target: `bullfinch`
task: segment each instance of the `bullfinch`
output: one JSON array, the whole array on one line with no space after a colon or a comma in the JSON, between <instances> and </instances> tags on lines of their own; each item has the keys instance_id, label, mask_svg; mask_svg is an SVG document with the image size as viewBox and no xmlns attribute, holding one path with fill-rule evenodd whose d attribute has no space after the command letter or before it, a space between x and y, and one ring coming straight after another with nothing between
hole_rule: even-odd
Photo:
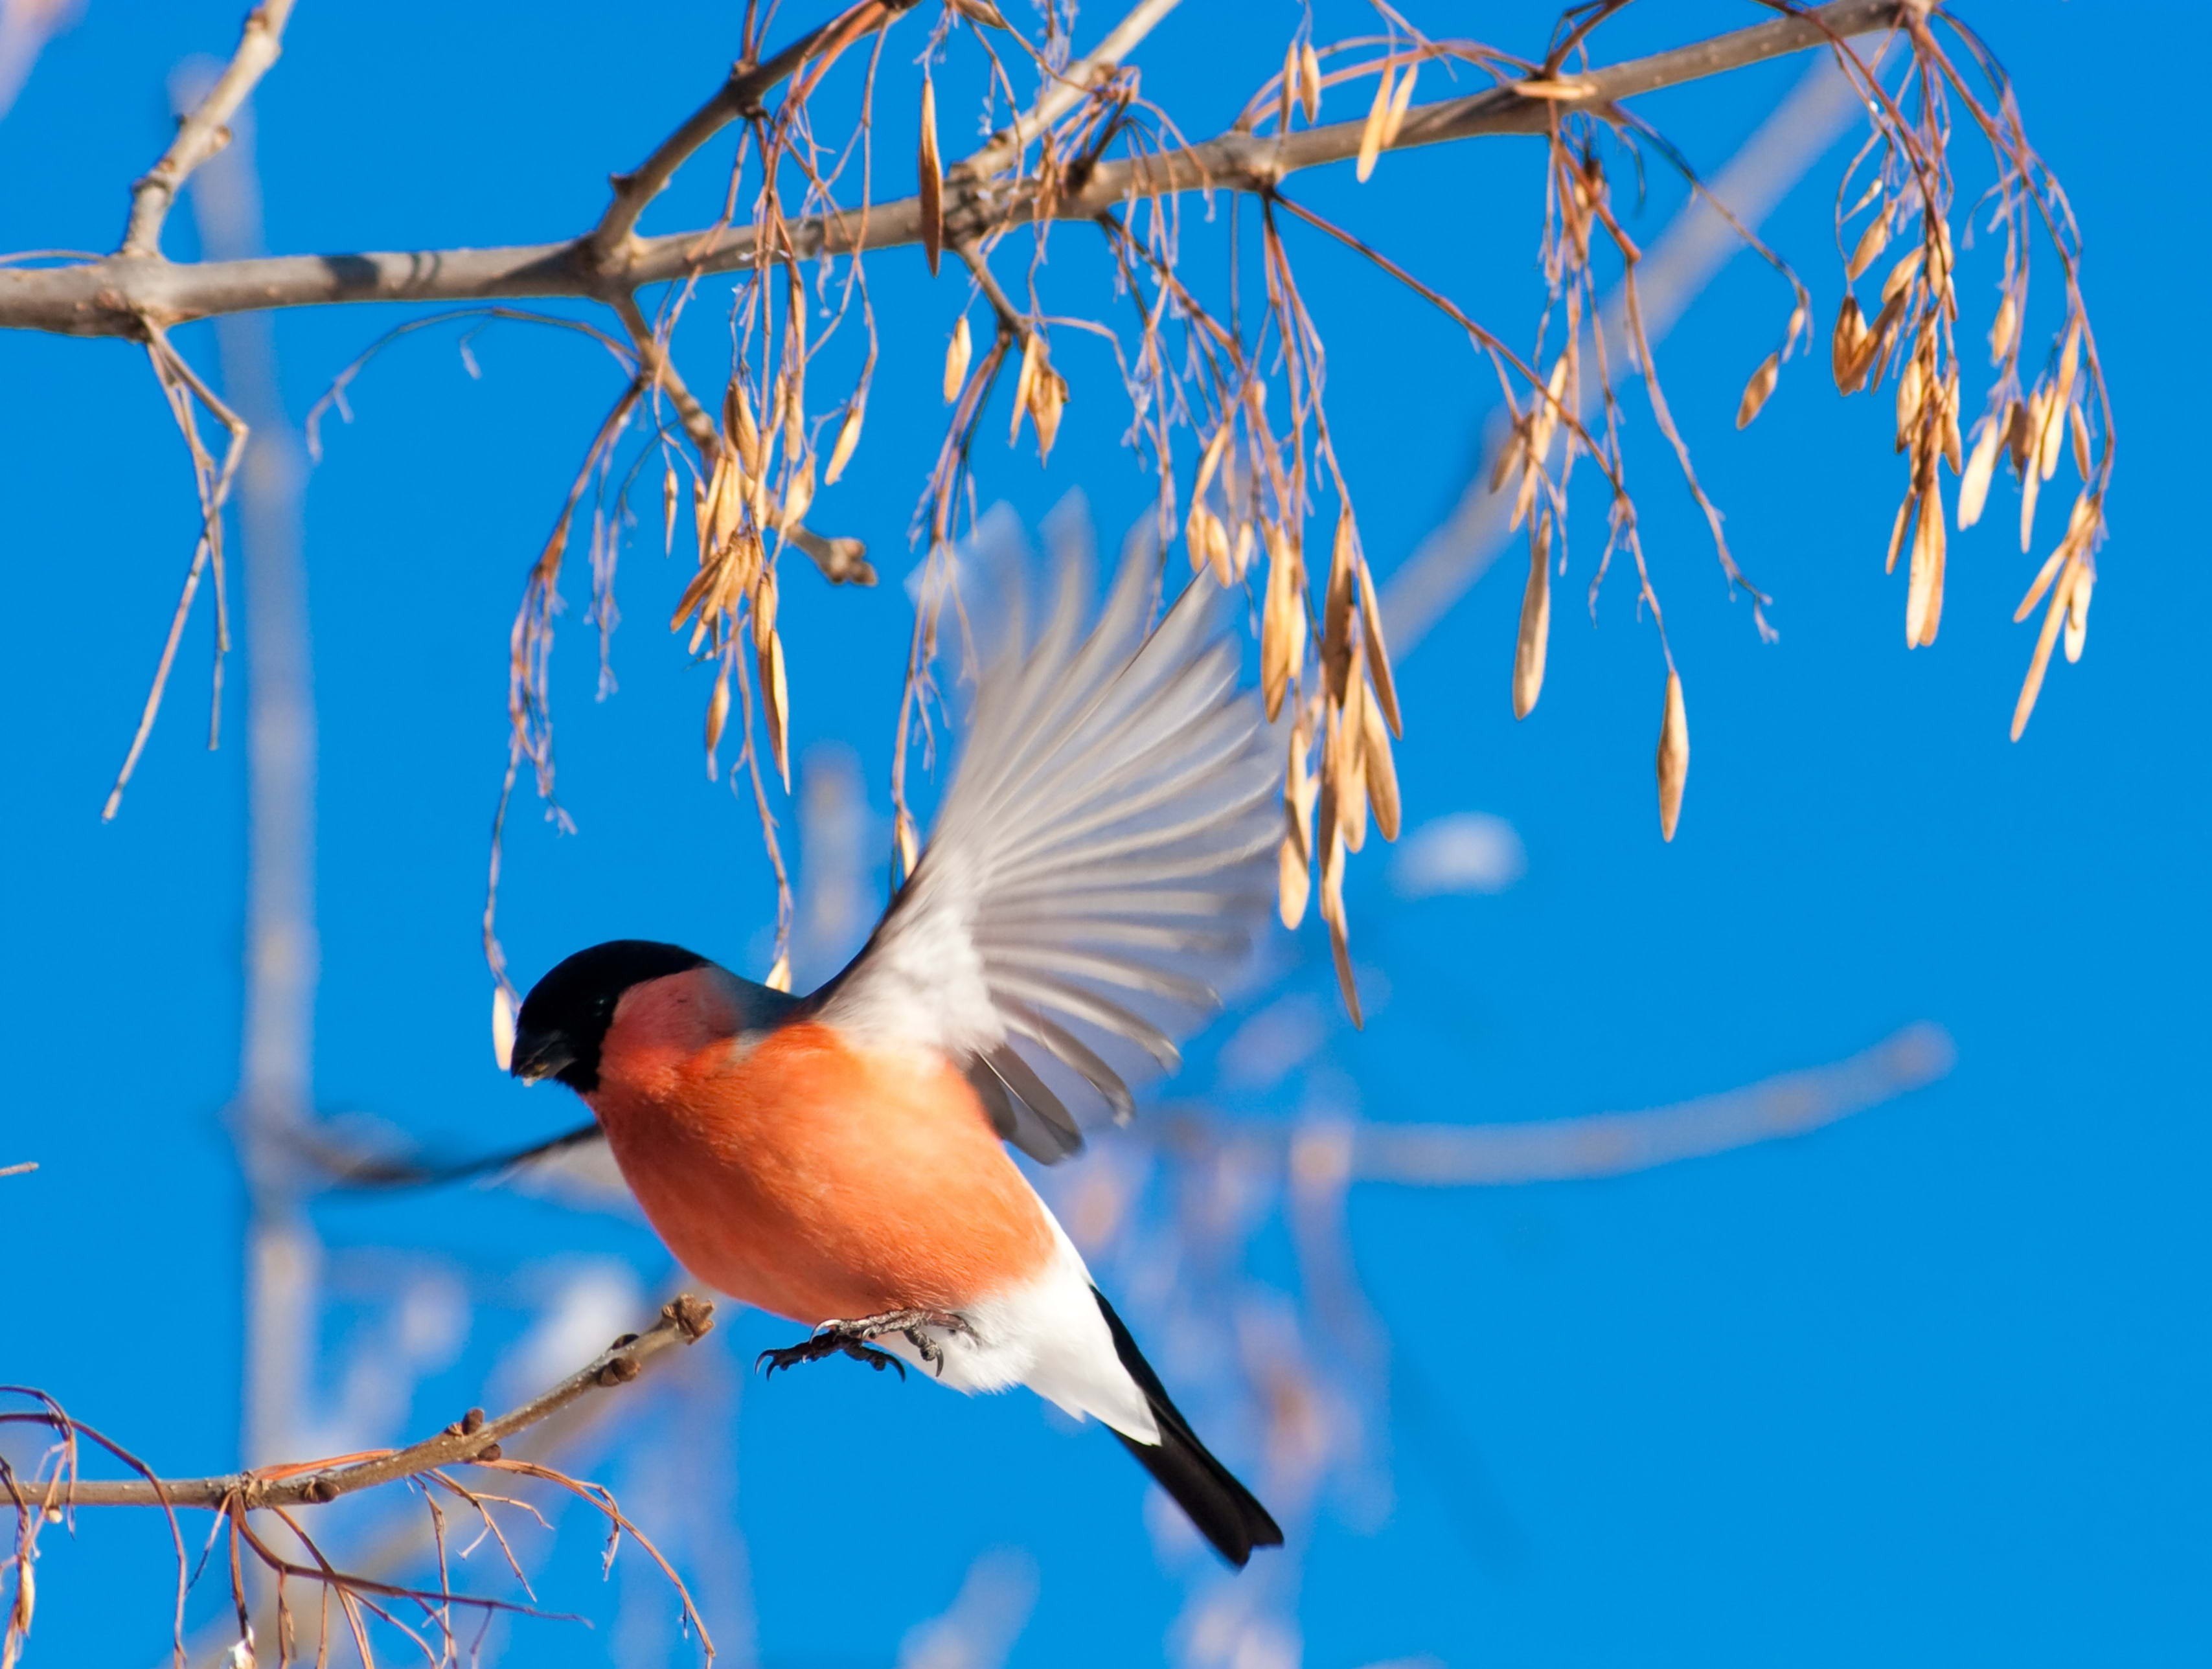
<instances>
[{"instance_id":1,"label":"bullfinch","mask_svg":"<svg viewBox=\"0 0 2212 1669\"><path fill-rule=\"evenodd\" d=\"M1073 1416L1095 1417L1113 1431L1224 1557L1237 1566L1283 1536L1264 1506L1200 1443L1006 1146L1051 1164L1083 1143L1070 1099L1129 1115L1131 1094L1111 1056L1133 1049L1172 1069L1175 1038L1215 1000L1209 980L1241 953L1265 907L1282 813L1264 719L1223 628L1224 592L1201 575L1152 630L1155 564L1132 554L1093 622L1086 562L1064 556L1048 617L1028 628L1018 571L1002 580L997 643L972 644L976 683L965 743L927 844L859 956L819 990L802 998L755 983L677 945L625 939L578 951L540 979L518 1013L509 1070L524 1080L558 1079L582 1096L646 1217L683 1265L721 1292L815 1330L801 1344L764 1354L771 1369L836 1354L904 1365L971 1394L1024 1385Z\"/></svg>"}]
</instances>

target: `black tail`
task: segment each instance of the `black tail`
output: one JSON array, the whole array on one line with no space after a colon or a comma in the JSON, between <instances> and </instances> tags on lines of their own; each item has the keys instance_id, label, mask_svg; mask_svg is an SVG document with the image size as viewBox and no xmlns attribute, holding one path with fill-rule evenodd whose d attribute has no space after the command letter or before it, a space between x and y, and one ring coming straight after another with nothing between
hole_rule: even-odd
<instances>
[{"instance_id":1,"label":"black tail","mask_svg":"<svg viewBox=\"0 0 2212 1669\"><path fill-rule=\"evenodd\" d=\"M1147 1444L1116 1432L1116 1436L1224 1558L1242 1569L1255 1547L1282 1545L1284 1534L1264 1507L1196 1438L1109 1302L1093 1288L1121 1363L1146 1395L1161 1436L1158 1444Z\"/></svg>"}]
</instances>

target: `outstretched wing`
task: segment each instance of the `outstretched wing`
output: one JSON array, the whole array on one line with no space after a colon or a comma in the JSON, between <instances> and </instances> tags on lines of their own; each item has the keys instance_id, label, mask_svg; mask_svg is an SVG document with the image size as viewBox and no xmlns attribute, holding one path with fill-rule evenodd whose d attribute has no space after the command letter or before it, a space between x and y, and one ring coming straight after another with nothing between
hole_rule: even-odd
<instances>
[{"instance_id":1,"label":"outstretched wing","mask_svg":"<svg viewBox=\"0 0 2212 1669\"><path fill-rule=\"evenodd\" d=\"M1109 1056L1133 1044L1170 1069L1177 1063L1176 1039L1216 1004L1213 981L1234 965L1267 906L1269 853L1279 836L1279 774L1256 692L1238 688L1238 653L1224 630L1226 592L1202 574L1152 631L1154 565L1140 548L1126 558L1099 619L1086 632L1088 564L1063 547L1053 609L1033 640L1026 628L1018 566L1009 562L1007 620L994 650L983 653L966 743L927 848L865 949L812 1002L823 1020L881 1041L934 1047L963 1063L1003 1135L1047 1163L1081 1146L1079 1124L1037 1069L1049 1056L1093 1087L1119 1119L1130 1112L1129 1089Z\"/></svg>"}]
</instances>

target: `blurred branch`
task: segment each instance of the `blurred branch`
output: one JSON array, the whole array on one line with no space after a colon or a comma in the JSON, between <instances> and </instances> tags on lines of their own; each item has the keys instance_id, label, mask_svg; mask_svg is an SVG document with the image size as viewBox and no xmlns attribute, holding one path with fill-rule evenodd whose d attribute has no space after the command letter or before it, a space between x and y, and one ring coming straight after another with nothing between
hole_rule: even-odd
<instances>
[{"instance_id":1,"label":"blurred branch","mask_svg":"<svg viewBox=\"0 0 2212 1669\"><path fill-rule=\"evenodd\" d=\"M39 1168L38 1162L21 1162L0 1168L0 1178L11 1177L36 1171Z\"/></svg>"},{"instance_id":2,"label":"blurred branch","mask_svg":"<svg viewBox=\"0 0 2212 1669\"><path fill-rule=\"evenodd\" d=\"M703 1336L713 1326L713 1304L685 1293L664 1306L659 1320L643 1334L625 1336L577 1373L507 1414L486 1421L479 1411L413 1446L357 1460L307 1462L251 1469L228 1476L173 1480L56 1480L34 1487L40 1505L58 1508L119 1506L183 1507L246 1511L324 1503L360 1490L424 1475L449 1465L497 1461L502 1440L529 1429L591 1393L633 1381L653 1358ZM0 1423L52 1425L47 1414L0 1414Z\"/></svg>"},{"instance_id":3,"label":"blurred branch","mask_svg":"<svg viewBox=\"0 0 2212 1669\"><path fill-rule=\"evenodd\" d=\"M359 301L568 296L611 300L643 285L751 266L764 254L754 228L720 227L610 245L602 228L632 225L611 210L601 228L562 242L501 248L312 255L181 264L130 253L52 269L0 269L0 326L78 335L141 335L147 326L242 311ZM1831 0L1828 4L1661 53L1598 69L1531 97L1510 84L1408 110L1389 148L1401 149L1482 136L1546 133L1563 112L1603 113L1615 100L1715 75L1895 23L1902 0ZM1194 147L1100 163L1077 188L1053 193L1048 212L1060 220L1091 220L1130 199L1208 189L1271 192L1291 172L1357 157L1368 124L1354 120L1264 138L1234 130ZM924 218L919 197L784 222L775 258L805 258L912 244L921 240ZM1038 212L1042 180L1026 179L994 191L987 181L948 180L945 240L971 240L1027 220ZM848 27L864 13L887 22L895 9L871 3L848 12L833 28ZM676 162L690 122L655 156ZM813 37L769 62L780 65ZM653 179L652 161L632 181Z\"/></svg>"},{"instance_id":4,"label":"blurred branch","mask_svg":"<svg viewBox=\"0 0 2212 1669\"><path fill-rule=\"evenodd\" d=\"M1811 1132L1942 1078L1955 1063L1954 1045L1941 1026L1923 1021L1906 1026L1876 1045L1839 1062L1780 1074L1735 1089L1655 1109L1513 1123L1431 1125L1326 1122L1293 1128L1238 1123L1190 1109L1163 1114L1132 1127L1132 1134L1150 1135L1164 1148L1185 1152L1231 1144L1273 1150L1301 1183L1326 1179L1437 1187L1499 1186L1613 1176Z\"/></svg>"},{"instance_id":5,"label":"blurred branch","mask_svg":"<svg viewBox=\"0 0 2212 1669\"><path fill-rule=\"evenodd\" d=\"M81 0L0 0L0 116L11 108L46 44L75 20Z\"/></svg>"},{"instance_id":6,"label":"blurred branch","mask_svg":"<svg viewBox=\"0 0 2212 1669\"><path fill-rule=\"evenodd\" d=\"M1504 1186L1619 1175L1779 1138L1802 1135L1944 1077L1956 1061L1953 1041L1941 1026L1921 1021L1842 1062L1778 1075L1729 1092L1647 1111L1520 1123L1450 1126L1362 1123L1353 1133L1352 1166L1358 1180L1419 1186Z\"/></svg>"}]
</instances>

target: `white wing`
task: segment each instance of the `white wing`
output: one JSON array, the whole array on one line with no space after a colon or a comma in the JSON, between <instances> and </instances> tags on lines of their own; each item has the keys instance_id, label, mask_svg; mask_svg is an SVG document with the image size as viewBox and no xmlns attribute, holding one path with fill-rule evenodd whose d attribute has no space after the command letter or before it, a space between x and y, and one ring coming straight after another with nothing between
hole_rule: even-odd
<instances>
[{"instance_id":1,"label":"white wing","mask_svg":"<svg viewBox=\"0 0 2212 1669\"><path fill-rule=\"evenodd\" d=\"M1212 982L1240 956L1267 903L1270 852L1280 836L1279 775L1256 692L1237 688L1237 651L1224 635L1224 592L1202 574L1150 633L1154 565L1139 547L1126 558L1099 620L1085 633L1087 562L1063 547L1054 610L1032 642L1025 631L1018 566L1009 561L1009 622L996 651L983 657L966 746L918 865L858 958L812 999L822 1019L881 1041L933 1047L964 1063L1006 1137L1047 1162L1081 1145L1077 1123L1014 1042L1043 1051L1088 1082L1121 1118L1131 1108L1124 1078L1099 1051L1123 1040L1171 1068L1178 1059L1175 1040L1216 1003Z\"/></svg>"}]
</instances>

